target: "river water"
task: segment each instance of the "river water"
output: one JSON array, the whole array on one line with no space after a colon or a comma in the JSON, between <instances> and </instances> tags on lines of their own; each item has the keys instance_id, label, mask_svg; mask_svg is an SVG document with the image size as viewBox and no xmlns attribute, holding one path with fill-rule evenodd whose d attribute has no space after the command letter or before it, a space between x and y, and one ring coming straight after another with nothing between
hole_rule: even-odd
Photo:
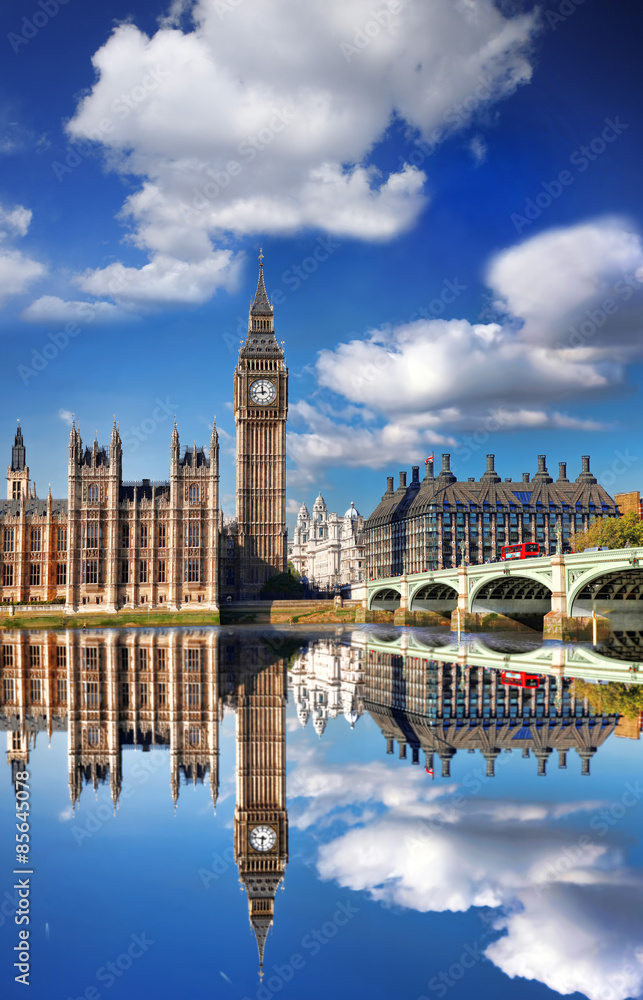
<instances>
[{"instance_id":1,"label":"river water","mask_svg":"<svg viewBox=\"0 0 643 1000\"><path fill-rule=\"evenodd\" d=\"M362 997L391 1000L580 997L615 1000L643 993L643 784L639 717L643 658L638 631L624 629L598 649L512 637L466 636L459 646L448 633L375 626L299 630L206 628L5 632L0 640L0 726L8 733L0 809L1 852L0 969L3 996L47 998L209 997L254 1000Z\"/></svg>"}]
</instances>

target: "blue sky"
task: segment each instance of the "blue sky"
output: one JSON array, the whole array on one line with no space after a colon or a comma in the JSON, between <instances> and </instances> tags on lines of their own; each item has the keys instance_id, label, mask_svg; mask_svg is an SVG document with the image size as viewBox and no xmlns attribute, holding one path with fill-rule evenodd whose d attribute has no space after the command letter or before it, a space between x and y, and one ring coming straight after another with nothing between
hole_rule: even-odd
<instances>
[{"instance_id":1,"label":"blue sky","mask_svg":"<svg viewBox=\"0 0 643 1000\"><path fill-rule=\"evenodd\" d=\"M368 515L385 487L385 477L447 450L459 477L480 476L491 451L500 475L517 479L545 452L552 472L566 459L570 478L579 474L581 454L591 453L593 470L611 493L642 486L637 414L643 317L639 118L641 18L634 3L556 2L538 9L528 2L373 0L223 0L101 3L7 0L2 9L0 91L0 333L4 366L0 429L7 459L17 416L22 419L30 469L40 494L66 495L66 447L70 415L76 413L84 440L107 442L114 413L124 439L124 478L166 478L172 417L176 412L182 444L206 443L214 413L222 436L222 494L225 513L234 513L232 374L254 287L260 246L291 373L289 510L323 490L330 508L342 512L352 500Z\"/></svg>"}]
</instances>

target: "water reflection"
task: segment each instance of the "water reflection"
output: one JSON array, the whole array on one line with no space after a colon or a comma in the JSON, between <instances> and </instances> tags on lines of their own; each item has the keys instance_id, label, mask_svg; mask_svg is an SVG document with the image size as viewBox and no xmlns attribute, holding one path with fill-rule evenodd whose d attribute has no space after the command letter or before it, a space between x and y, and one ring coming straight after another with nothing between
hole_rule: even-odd
<instances>
[{"instance_id":1,"label":"water reflection","mask_svg":"<svg viewBox=\"0 0 643 1000\"><path fill-rule=\"evenodd\" d=\"M617 643L601 650L476 639L463 646L413 630L356 630L316 636L207 629L14 633L2 637L0 668L0 726L7 731L8 762L14 774L27 766L39 732L68 731L69 794L75 808L87 787L108 786L115 809L122 792L122 756L132 747L166 749L171 800L179 809L181 788L188 783L207 785L215 809L219 792L220 724L227 710L236 717L236 806L234 816L234 858L245 893L261 966L289 856L286 787L286 702L291 698L299 726L321 738L319 755L296 761L290 776L291 822L298 831L333 828L318 848L318 875L385 903L429 913L491 907L496 935L484 944L484 955L507 975L536 979L563 994L578 990L591 998L631 996L643 986L640 872L626 866L624 842L612 839L612 827L640 802L638 784L623 787L612 804L595 798L562 802L495 796L493 779L502 762L516 760L524 776L545 775L552 754L559 767L589 777L591 759L616 737L639 738L640 678L630 642L626 659L616 659ZM356 737L372 722L382 733L382 748L412 765L349 758L332 767L322 755L333 725L351 727ZM473 754L464 777L450 777L456 755ZM425 989L439 996L444 983L437 975ZM570 941L578 945L580 958L569 955ZM412 764L427 770L420 783ZM353 811L350 821L340 818L344 807Z\"/></svg>"}]
</instances>

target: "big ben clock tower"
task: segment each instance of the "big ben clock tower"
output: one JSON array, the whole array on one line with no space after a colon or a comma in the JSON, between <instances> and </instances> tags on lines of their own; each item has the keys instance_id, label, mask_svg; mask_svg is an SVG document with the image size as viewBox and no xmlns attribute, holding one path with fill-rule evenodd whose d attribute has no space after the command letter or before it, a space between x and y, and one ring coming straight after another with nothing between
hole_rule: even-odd
<instances>
[{"instance_id":1,"label":"big ben clock tower","mask_svg":"<svg viewBox=\"0 0 643 1000\"><path fill-rule=\"evenodd\" d=\"M273 307L268 298L264 282L262 251L259 256L259 277L255 298L250 310L247 338L239 353L239 361L236 369L234 402L237 446L236 461L236 514L238 527L239 569L238 589L240 597L256 597L265 581L286 570L287 551L285 513L286 441L286 424L288 400L288 374L284 352L275 337Z\"/></svg>"},{"instance_id":2,"label":"big ben clock tower","mask_svg":"<svg viewBox=\"0 0 643 1000\"><path fill-rule=\"evenodd\" d=\"M237 796L234 825L234 852L241 882L247 891L249 918L258 946L260 975L263 975L263 958L266 939L274 918L275 894L283 879L288 858L288 826L286 802L285 743L286 664L284 658L265 666L246 667L237 682ZM251 651L245 647L244 656L250 658ZM266 651L260 647L256 654Z\"/></svg>"}]
</instances>

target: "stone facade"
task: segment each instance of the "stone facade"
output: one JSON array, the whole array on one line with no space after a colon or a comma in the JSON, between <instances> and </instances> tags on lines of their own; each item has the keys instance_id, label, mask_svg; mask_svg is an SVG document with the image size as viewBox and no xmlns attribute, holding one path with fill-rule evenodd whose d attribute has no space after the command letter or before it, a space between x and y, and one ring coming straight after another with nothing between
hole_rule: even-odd
<instances>
[{"instance_id":1,"label":"stone facade","mask_svg":"<svg viewBox=\"0 0 643 1000\"><path fill-rule=\"evenodd\" d=\"M292 541L288 548L288 558L293 564L298 574L314 589L334 589L338 587L349 593L366 579L364 536L364 519L352 502L342 518L335 511L329 515L326 503L320 492L310 514L305 503L300 508Z\"/></svg>"},{"instance_id":2,"label":"stone facade","mask_svg":"<svg viewBox=\"0 0 643 1000\"><path fill-rule=\"evenodd\" d=\"M288 373L283 350L275 340L273 310L266 294L261 260L258 287L250 312L247 339L241 350L234 378L237 433L237 519L224 525L219 503L219 442L215 423L208 448L194 446L181 452L176 421L170 443L170 479L165 482L123 482L121 437L115 420L108 446L84 446L79 429L72 423L68 457L68 498L39 500L27 464L22 429L18 427L7 473L7 501L0 501L0 603L62 603L67 612L98 610L112 612L123 608L173 610L200 607L216 611L221 598L256 597L265 579L286 569L285 480L285 428L287 412Z\"/></svg>"},{"instance_id":3,"label":"stone facade","mask_svg":"<svg viewBox=\"0 0 643 1000\"><path fill-rule=\"evenodd\" d=\"M443 454L441 472L435 477L432 460L426 460L426 476L420 482L419 467L413 467L411 484L407 484L407 473L401 472L397 491L391 476L381 502L364 525L368 580L451 567L465 563L473 564L499 561L502 545L529 542L539 543L542 555L555 554L559 539L562 552L574 550L574 534L588 529L591 518L619 517L619 508L591 472L589 456L582 456L582 469L574 482L567 479L567 463L560 462L558 479L554 481L547 471L545 455L539 456L537 474L522 473L522 481L502 480L494 469L494 455L487 455L487 469L479 481L458 482L450 467L450 455Z\"/></svg>"}]
</instances>

